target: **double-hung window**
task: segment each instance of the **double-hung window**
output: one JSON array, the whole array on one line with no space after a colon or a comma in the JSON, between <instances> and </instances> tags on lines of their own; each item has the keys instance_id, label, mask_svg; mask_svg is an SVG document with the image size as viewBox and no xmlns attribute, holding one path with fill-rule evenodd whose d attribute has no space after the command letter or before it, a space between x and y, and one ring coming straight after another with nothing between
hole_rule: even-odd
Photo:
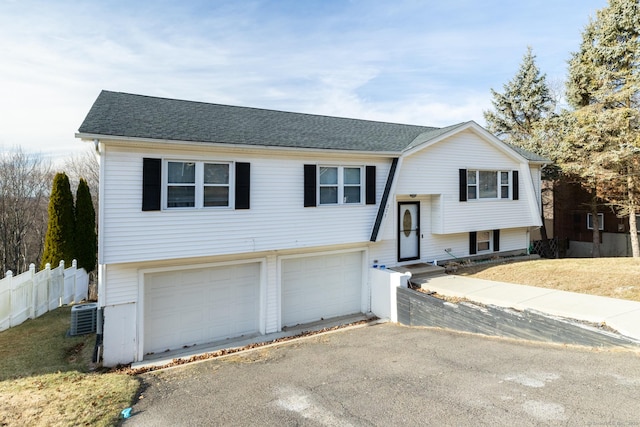
<instances>
[{"instance_id":1,"label":"double-hung window","mask_svg":"<svg viewBox=\"0 0 640 427\"><path fill-rule=\"evenodd\" d=\"M229 206L229 164L223 163L203 163L203 184L204 188L203 203L203 207L220 206Z\"/></svg>"},{"instance_id":2,"label":"double-hung window","mask_svg":"<svg viewBox=\"0 0 640 427\"><path fill-rule=\"evenodd\" d=\"M492 236L492 231L482 231L477 233L477 253L489 251L491 250Z\"/></svg>"},{"instance_id":3,"label":"double-hung window","mask_svg":"<svg viewBox=\"0 0 640 427\"><path fill-rule=\"evenodd\" d=\"M467 200L480 199L508 199L510 196L510 172L506 171L494 171L472 170L467 170Z\"/></svg>"},{"instance_id":4,"label":"double-hung window","mask_svg":"<svg viewBox=\"0 0 640 427\"><path fill-rule=\"evenodd\" d=\"M196 185L196 162L175 162L171 161L167 163L167 208L191 207L195 207Z\"/></svg>"},{"instance_id":5,"label":"double-hung window","mask_svg":"<svg viewBox=\"0 0 640 427\"><path fill-rule=\"evenodd\" d=\"M318 168L319 178L318 182L319 190L319 205L344 204L360 204L362 201L362 167L332 166L321 166Z\"/></svg>"},{"instance_id":6,"label":"double-hung window","mask_svg":"<svg viewBox=\"0 0 640 427\"><path fill-rule=\"evenodd\" d=\"M230 207L230 163L224 163L178 161L166 161L166 209L177 208Z\"/></svg>"}]
</instances>

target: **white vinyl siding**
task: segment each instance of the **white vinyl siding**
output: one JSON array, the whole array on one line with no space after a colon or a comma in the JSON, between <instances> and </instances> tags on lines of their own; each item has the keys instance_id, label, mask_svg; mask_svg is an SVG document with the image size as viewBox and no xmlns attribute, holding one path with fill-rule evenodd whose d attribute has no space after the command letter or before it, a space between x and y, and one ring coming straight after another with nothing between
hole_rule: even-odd
<instances>
[{"instance_id":1,"label":"white vinyl siding","mask_svg":"<svg viewBox=\"0 0 640 427\"><path fill-rule=\"evenodd\" d=\"M438 219L433 223L432 234L452 234L480 230L513 228L540 225L536 196L533 192L531 174L527 165L525 171L521 170L522 166L515 158L509 156L471 131L465 131L408 156L403 161L396 189L396 194L407 196L411 194L437 196L438 200L429 206L434 212L420 211L429 218ZM476 202L459 203L459 169L501 171L519 170L519 200L503 199L483 199L482 203Z\"/></svg>"},{"instance_id":2,"label":"white vinyl siding","mask_svg":"<svg viewBox=\"0 0 640 427\"><path fill-rule=\"evenodd\" d=\"M107 145L102 155L105 171L104 190L101 196L102 219L101 230L102 241L101 264L207 256L361 243L369 240L379 205L353 204L347 210L342 206L325 206L321 209L305 209L303 205L304 194L303 177L304 164L318 162L317 157L288 156L275 153L243 154L182 150L179 158L188 158L194 161L247 162L251 163L251 210L219 209L174 209L146 212L141 211L142 185L142 157L171 159L179 157L172 151L119 149ZM391 161L386 158L366 158L358 158L358 164L376 165L377 193L376 200L380 200ZM343 156L327 156L327 164L337 160Z\"/></svg>"},{"instance_id":3,"label":"white vinyl siding","mask_svg":"<svg viewBox=\"0 0 640 427\"><path fill-rule=\"evenodd\" d=\"M469 233L459 233L442 235L432 234L425 230L423 225L423 232L425 237L421 241L421 260L425 262L433 262L434 260L439 262L452 261L456 261L456 258L463 258L469 256ZM500 252L519 251L525 253L529 245L528 234L528 228L500 229ZM370 267L376 260L378 265L394 266L398 264L397 259L397 248L394 240L384 240L370 247L369 251ZM409 264L416 263L416 261L409 261L400 264ZM445 249L452 249L449 253Z\"/></svg>"}]
</instances>

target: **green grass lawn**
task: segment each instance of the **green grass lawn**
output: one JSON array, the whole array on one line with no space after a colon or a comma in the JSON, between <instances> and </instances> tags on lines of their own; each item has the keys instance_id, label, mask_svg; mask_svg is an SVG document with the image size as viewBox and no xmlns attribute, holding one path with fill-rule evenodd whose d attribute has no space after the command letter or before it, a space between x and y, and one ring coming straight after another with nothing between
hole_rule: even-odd
<instances>
[{"instance_id":1,"label":"green grass lawn","mask_svg":"<svg viewBox=\"0 0 640 427\"><path fill-rule=\"evenodd\" d=\"M121 410L131 405L139 387L137 378L122 374L93 371L91 360L95 339L95 334L67 338L66 333L70 325L71 307L62 307L33 320L29 320L19 326L0 332L0 426L77 426L84 425L110 426L116 424Z\"/></svg>"}]
</instances>

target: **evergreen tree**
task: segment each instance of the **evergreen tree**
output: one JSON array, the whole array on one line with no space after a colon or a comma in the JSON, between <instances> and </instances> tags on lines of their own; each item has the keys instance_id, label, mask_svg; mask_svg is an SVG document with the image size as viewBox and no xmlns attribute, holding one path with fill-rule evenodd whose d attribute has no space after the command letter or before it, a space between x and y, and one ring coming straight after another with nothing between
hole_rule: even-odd
<instances>
[{"instance_id":1,"label":"evergreen tree","mask_svg":"<svg viewBox=\"0 0 640 427\"><path fill-rule=\"evenodd\" d=\"M608 6L598 11L595 20L591 20L583 32L580 50L573 54L569 62L569 77L567 85L567 97L574 110L574 126L569 128L558 160L564 169L577 175L595 198L606 199L622 208L622 213L629 216L630 232L633 256L640 257L635 217L639 200L640 146L640 10L637 0L609 0ZM598 226L594 223L594 256L598 253L599 239ZM592 205L593 218L597 220L597 206L594 201Z\"/></svg>"},{"instance_id":2,"label":"evergreen tree","mask_svg":"<svg viewBox=\"0 0 640 427\"><path fill-rule=\"evenodd\" d=\"M41 269L49 262L53 268L59 264L60 260L64 260L66 266L70 266L74 256L74 209L73 198L68 178L66 174L62 173L57 173L54 178L48 209L48 221L44 251L41 263Z\"/></svg>"},{"instance_id":3,"label":"evergreen tree","mask_svg":"<svg viewBox=\"0 0 640 427\"><path fill-rule=\"evenodd\" d=\"M512 80L503 86L505 93L499 93L491 88L493 110L483 112L486 121L488 130L506 142L544 156L551 158L546 138L539 138L544 132L546 119L551 117L555 107L546 80L546 76L541 73L535 62L535 56L529 46L518 71ZM543 246L543 256L551 257L551 252L546 231L544 215L541 215L542 224L541 231ZM544 170L546 179L552 175L553 169L549 167Z\"/></svg>"},{"instance_id":4,"label":"evergreen tree","mask_svg":"<svg viewBox=\"0 0 640 427\"><path fill-rule=\"evenodd\" d=\"M535 62L535 56L529 46L518 71L513 79L503 86L505 93L499 93L491 88L493 110L485 111L484 115L487 125L487 129L506 142L540 154L545 155L533 139L538 124L552 113L555 107L549 91L545 75L541 73Z\"/></svg>"},{"instance_id":5,"label":"evergreen tree","mask_svg":"<svg viewBox=\"0 0 640 427\"><path fill-rule=\"evenodd\" d=\"M78 266L83 268L89 272L95 269L97 259L97 240L95 214L93 203L89 187L85 179L81 178L79 181L76 194L75 217L75 230L76 254Z\"/></svg>"}]
</instances>

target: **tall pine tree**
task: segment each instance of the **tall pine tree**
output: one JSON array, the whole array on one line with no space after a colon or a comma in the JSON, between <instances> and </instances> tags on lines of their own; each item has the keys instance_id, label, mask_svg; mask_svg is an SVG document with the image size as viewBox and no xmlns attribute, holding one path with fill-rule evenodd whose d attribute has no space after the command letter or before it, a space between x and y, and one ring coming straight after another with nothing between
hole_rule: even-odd
<instances>
[{"instance_id":1,"label":"tall pine tree","mask_svg":"<svg viewBox=\"0 0 640 427\"><path fill-rule=\"evenodd\" d=\"M555 107L546 81L546 76L541 73L535 62L536 57L529 46L518 71L514 78L503 86L505 92L501 93L491 89L493 110L483 112L488 130L506 142L543 155L545 154L533 139L537 127L541 121L552 113Z\"/></svg>"},{"instance_id":2,"label":"tall pine tree","mask_svg":"<svg viewBox=\"0 0 640 427\"><path fill-rule=\"evenodd\" d=\"M95 214L93 203L89 187L86 180L81 178L78 185L76 194L75 217L75 231L76 255L78 266L83 268L89 272L95 269L97 259L97 240Z\"/></svg>"},{"instance_id":3,"label":"tall pine tree","mask_svg":"<svg viewBox=\"0 0 640 427\"><path fill-rule=\"evenodd\" d=\"M570 170L581 178L584 186L593 193L592 214L597 222L597 198L606 199L622 208L621 212L629 217L629 229L634 257L640 257L635 216L639 202L640 144L640 10L637 0L609 0L608 6L598 11L595 20L591 20L583 32L580 50L573 54L569 62L569 77L567 85L567 98L574 110L574 126L567 134L560 161L564 169ZM598 224L594 222L594 257L599 250Z\"/></svg>"},{"instance_id":4,"label":"tall pine tree","mask_svg":"<svg viewBox=\"0 0 640 427\"><path fill-rule=\"evenodd\" d=\"M506 142L543 156L550 157L550 151L548 145L540 143L547 140L538 136L544 128L544 121L552 115L555 107L546 80L546 76L542 74L536 64L532 48L528 47L518 71L514 78L503 86L505 93L500 93L491 88L493 110L483 111L488 130ZM550 257L551 255L545 224L545 219L542 213L541 218L542 222L541 233L543 244L543 256ZM548 170L543 171L548 175Z\"/></svg>"},{"instance_id":5,"label":"tall pine tree","mask_svg":"<svg viewBox=\"0 0 640 427\"><path fill-rule=\"evenodd\" d=\"M45 244L44 251L41 263L41 269L48 263L55 268L61 260L64 260L66 265L70 266L75 254L74 249L74 205L73 198L68 177L63 173L57 173L54 178L48 208L48 224L45 239Z\"/></svg>"}]
</instances>

